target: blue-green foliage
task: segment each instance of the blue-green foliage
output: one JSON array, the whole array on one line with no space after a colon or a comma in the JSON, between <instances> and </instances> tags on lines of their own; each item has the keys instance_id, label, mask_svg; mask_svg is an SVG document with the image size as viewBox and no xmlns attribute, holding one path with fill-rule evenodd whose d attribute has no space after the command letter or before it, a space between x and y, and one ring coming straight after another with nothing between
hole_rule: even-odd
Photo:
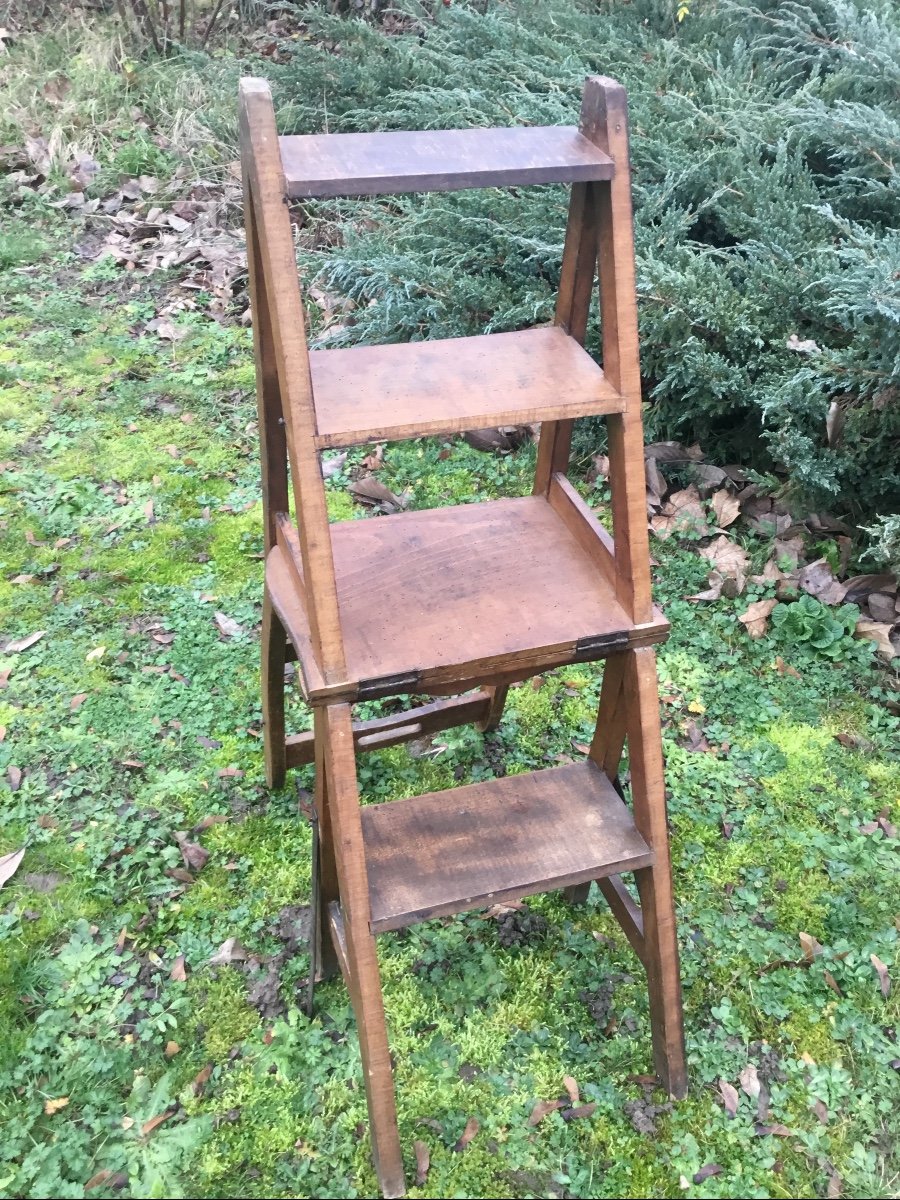
<instances>
[{"instance_id":1,"label":"blue-green foliage","mask_svg":"<svg viewBox=\"0 0 900 1200\"><path fill-rule=\"evenodd\" d=\"M699 439L708 453L786 472L795 490L852 518L896 513L900 497L898 375L900 368L900 175L900 10L887 0L867 4L817 0L813 4L699 2L679 24L668 0L591 4L564 0L436 7L433 15L413 17L400 35L312 11L313 40L271 71L282 127L301 131L571 122L585 74L596 71L622 79L630 94L643 366L651 435ZM336 336L339 341L398 340L517 328L552 318L566 210L561 188L322 203L311 206L304 238L309 262L326 288L352 298L357 307ZM846 419L837 445L828 445L825 415L836 401ZM788 348L793 334L807 352Z\"/></svg>"},{"instance_id":2,"label":"blue-green foliage","mask_svg":"<svg viewBox=\"0 0 900 1200\"><path fill-rule=\"evenodd\" d=\"M830 658L837 659L842 657L846 647L851 641L859 616L859 609L850 603L837 609L830 609L810 595L804 594L794 603L789 604L779 603L773 610L771 616L773 628L780 637L791 644L803 643Z\"/></svg>"}]
</instances>

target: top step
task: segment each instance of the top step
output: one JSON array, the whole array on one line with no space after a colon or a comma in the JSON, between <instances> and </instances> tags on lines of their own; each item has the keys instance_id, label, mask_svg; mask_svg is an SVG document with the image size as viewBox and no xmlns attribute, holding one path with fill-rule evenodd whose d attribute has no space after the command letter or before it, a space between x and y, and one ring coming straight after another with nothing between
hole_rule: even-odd
<instances>
[{"instance_id":1,"label":"top step","mask_svg":"<svg viewBox=\"0 0 900 1200\"><path fill-rule=\"evenodd\" d=\"M573 126L548 126L283 136L279 140L288 193L291 199L373 195L421 191L439 192L470 188L611 180L615 163Z\"/></svg>"}]
</instances>

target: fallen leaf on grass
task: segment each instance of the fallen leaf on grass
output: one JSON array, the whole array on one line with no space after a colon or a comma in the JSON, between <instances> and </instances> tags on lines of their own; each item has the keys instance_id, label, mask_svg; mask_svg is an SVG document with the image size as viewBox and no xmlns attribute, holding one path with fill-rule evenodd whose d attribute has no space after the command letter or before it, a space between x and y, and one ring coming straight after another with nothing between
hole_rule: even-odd
<instances>
[{"instance_id":1,"label":"fallen leaf on grass","mask_svg":"<svg viewBox=\"0 0 900 1200\"><path fill-rule=\"evenodd\" d=\"M774 1123L772 1124L756 1124L755 1131L757 1136L772 1136L787 1137L792 1136L792 1131L781 1123Z\"/></svg>"},{"instance_id":2,"label":"fallen leaf on grass","mask_svg":"<svg viewBox=\"0 0 900 1200\"><path fill-rule=\"evenodd\" d=\"M373 505L381 503L387 503L399 508L403 506L401 499L374 475L367 475L350 483L349 489L356 499L365 504Z\"/></svg>"},{"instance_id":3,"label":"fallen leaf on grass","mask_svg":"<svg viewBox=\"0 0 900 1200\"><path fill-rule=\"evenodd\" d=\"M891 990L891 982L887 967L874 953L870 955L870 960L878 975L880 983L882 994L886 999L889 995Z\"/></svg>"},{"instance_id":4,"label":"fallen leaf on grass","mask_svg":"<svg viewBox=\"0 0 900 1200\"><path fill-rule=\"evenodd\" d=\"M187 835L182 833L179 837L176 833L176 840L178 840L182 856L186 866L190 869L198 871L204 867L211 853L198 843L187 841Z\"/></svg>"},{"instance_id":5,"label":"fallen leaf on grass","mask_svg":"<svg viewBox=\"0 0 900 1200\"><path fill-rule=\"evenodd\" d=\"M234 619L219 611L214 612L214 620L216 625L223 637L229 638L237 636L244 632L243 627Z\"/></svg>"},{"instance_id":6,"label":"fallen leaf on grass","mask_svg":"<svg viewBox=\"0 0 900 1200\"><path fill-rule=\"evenodd\" d=\"M825 558L821 558L803 568L799 573L798 584L802 590L813 596L825 605L837 605L843 602L847 587L836 580L829 562Z\"/></svg>"},{"instance_id":7,"label":"fallen leaf on grass","mask_svg":"<svg viewBox=\"0 0 900 1200\"><path fill-rule=\"evenodd\" d=\"M10 790L14 793L18 791L22 781L23 773L21 769L16 765L10 764L7 769L7 774Z\"/></svg>"},{"instance_id":8,"label":"fallen leaf on grass","mask_svg":"<svg viewBox=\"0 0 900 1200\"><path fill-rule=\"evenodd\" d=\"M572 1076L566 1075L563 1079L564 1086L569 1097L570 1103L573 1107L579 1105L580 1101L580 1094L577 1082Z\"/></svg>"},{"instance_id":9,"label":"fallen leaf on grass","mask_svg":"<svg viewBox=\"0 0 900 1200\"><path fill-rule=\"evenodd\" d=\"M721 535L700 551L701 556L707 559L718 573L733 581L731 588L722 587L725 594L733 597L741 594L745 588L747 570L749 566L749 556L743 548L725 535Z\"/></svg>"},{"instance_id":10,"label":"fallen leaf on grass","mask_svg":"<svg viewBox=\"0 0 900 1200\"><path fill-rule=\"evenodd\" d=\"M673 535L702 534L707 531L706 513L695 485L689 487L671 495L658 516L654 516L649 523L657 537L664 540Z\"/></svg>"},{"instance_id":11,"label":"fallen leaf on grass","mask_svg":"<svg viewBox=\"0 0 900 1200\"><path fill-rule=\"evenodd\" d=\"M179 954L174 961L170 973L170 979L174 981L183 982L187 981L187 976L185 958L184 954Z\"/></svg>"},{"instance_id":12,"label":"fallen leaf on grass","mask_svg":"<svg viewBox=\"0 0 900 1200\"><path fill-rule=\"evenodd\" d=\"M213 1069L213 1064L207 1064L197 1074L191 1084L192 1091L195 1096L199 1096L202 1094L206 1084L210 1079Z\"/></svg>"},{"instance_id":13,"label":"fallen leaf on grass","mask_svg":"<svg viewBox=\"0 0 900 1200\"><path fill-rule=\"evenodd\" d=\"M723 1100L726 1112L731 1119L736 1115L739 1101L739 1096L737 1090L730 1083L723 1079L719 1079L719 1090Z\"/></svg>"},{"instance_id":14,"label":"fallen leaf on grass","mask_svg":"<svg viewBox=\"0 0 900 1200\"><path fill-rule=\"evenodd\" d=\"M211 814L202 818L193 828L194 833L202 832L211 827L218 824L227 823L230 817L225 814Z\"/></svg>"},{"instance_id":15,"label":"fallen leaf on grass","mask_svg":"<svg viewBox=\"0 0 900 1200\"><path fill-rule=\"evenodd\" d=\"M755 1065L748 1063L741 1071L739 1077L739 1082L742 1089L751 1099L757 1099L760 1093L761 1087L757 1069Z\"/></svg>"},{"instance_id":16,"label":"fallen leaf on grass","mask_svg":"<svg viewBox=\"0 0 900 1200\"><path fill-rule=\"evenodd\" d=\"M732 495L727 489L723 488L713 493L710 500L716 519L717 526L724 528L732 524L740 514L740 505L737 497Z\"/></svg>"},{"instance_id":17,"label":"fallen leaf on grass","mask_svg":"<svg viewBox=\"0 0 900 1200\"><path fill-rule=\"evenodd\" d=\"M890 661L897 653L891 641L890 636L892 625L884 623L860 619L857 623L855 629L855 636L874 642L878 653Z\"/></svg>"},{"instance_id":18,"label":"fallen leaf on grass","mask_svg":"<svg viewBox=\"0 0 900 1200\"><path fill-rule=\"evenodd\" d=\"M686 599L693 602L700 601L714 601L720 599L725 579L723 575L717 571L711 571L708 576L707 581L709 585L707 589L690 596L686 597Z\"/></svg>"},{"instance_id":19,"label":"fallen leaf on grass","mask_svg":"<svg viewBox=\"0 0 900 1200\"><path fill-rule=\"evenodd\" d=\"M102 645L94 648L86 654L85 661L90 662L99 660L106 653L106 647Z\"/></svg>"},{"instance_id":20,"label":"fallen leaf on grass","mask_svg":"<svg viewBox=\"0 0 900 1200\"><path fill-rule=\"evenodd\" d=\"M149 1119L142 1124L141 1129L141 1134L144 1138L148 1136L165 1121L175 1113L176 1109L173 1107L158 1115Z\"/></svg>"},{"instance_id":21,"label":"fallen leaf on grass","mask_svg":"<svg viewBox=\"0 0 900 1200\"><path fill-rule=\"evenodd\" d=\"M806 961L812 963L817 956L822 954L823 950L822 946L815 937L806 932L800 932L798 936Z\"/></svg>"},{"instance_id":22,"label":"fallen leaf on grass","mask_svg":"<svg viewBox=\"0 0 900 1200\"><path fill-rule=\"evenodd\" d=\"M841 1175L836 1171L832 1171L829 1180L826 1193L827 1200L839 1200L843 1193L843 1180Z\"/></svg>"},{"instance_id":23,"label":"fallen leaf on grass","mask_svg":"<svg viewBox=\"0 0 900 1200\"><path fill-rule=\"evenodd\" d=\"M25 851L25 846L17 851L12 852L0 857L0 889L12 877L20 865L24 857Z\"/></svg>"},{"instance_id":24,"label":"fallen leaf on grass","mask_svg":"<svg viewBox=\"0 0 900 1200\"><path fill-rule=\"evenodd\" d=\"M430 1166L430 1151L426 1144L420 1140L415 1140L414 1144L414 1148L416 1160L416 1182L417 1186L424 1186Z\"/></svg>"},{"instance_id":25,"label":"fallen leaf on grass","mask_svg":"<svg viewBox=\"0 0 900 1200\"><path fill-rule=\"evenodd\" d=\"M531 1127L538 1125L549 1113L557 1110L563 1106L561 1100L540 1100L535 1105L528 1119L527 1124Z\"/></svg>"},{"instance_id":26,"label":"fallen leaf on grass","mask_svg":"<svg viewBox=\"0 0 900 1200\"><path fill-rule=\"evenodd\" d=\"M844 996L837 982L834 977L829 971L825 970L823 974L824 979L827 986L836 993L840 997Z\"/></svg>"},{"instance_id":27,"label":"fallen leaf on grass","mask_svg":"<svg viewBox=\"0 0 900 1200\"><path fill-rule=\"evenodd\" d=\"M209 966L228 965L236 962L245 961L249 956L249 952L236 937L231 937L224 942L208 961Z\"/></svg>"},{"instance_id":28,"label":"fallen leaf on grass","mask_svg":"<svg viewBox=\"0 0 900 1200\"><path fill-rule=\"evenodd\" d=\"M453 1148L454 1152L463 1152L471 1142L479 1130L479 1123L476 1117L470 1117L461 1136Z\"/></svg>"},{"instance_id":29,"label":"fallen leaf on grass","mask_svg":"<svg viewBox=\"0 0 900 1200\"><path fill-rule=\"evenodd\" d=\"M11 642L5 647L4 653L20 653L34 645L45 636L46 631L40 630L25 637Z\"/></svg>"},{"instance_id":30,"label":"fallen leaf on grass","mask_svg":"<svg viewBox=\"0 0 900 1200\"><path fill-rule=\"evenodd\" d=\"M69 1097L59 1097L61 1098L49 1099L44 1102L44 1112L48 1115L53 1115L65 1107L69 1104Z\"/></svg>"},{"instance_id":31,"label":"fallen leaf on grass","mask_svg":"<svg viewBox=\"0 0 900 1200\"><path fill-rule=\"evenodd\" d=\"M769 617L777 602L774 598L759 600L751 603L746 611L737 619L744 624L750 637L756 639L763 637L767 630Z\"/></svg>"},{"instance_id":32,"label":"fallen leaf on grass","mask_svg":"<svg viewBox=\"0 0 900 1200\"><path fill-rule=\"evenodd\" d=\"M781 656L776 656L775 663L776 668L779 674L786 675L799 679L802 678L801 674L792 666L786 663Z\"/></svg>"},{"instance_id":33,"label":"fallen leaf on grass","mask_svg":"<svg viewBox=\"0 0 900 1200\"><path fill-rule=\"evenodd\" d=\"M72 697L70 701L70 711L74 712L77 711L87 698L89 693L79 693Z\"/></svg>"},{"instance_id":34,"label":"fallen leaf on grass","mask_svg":"<svg viewBox=\"0 0 900 1200\"><path fill-rule=\"evenodd\" d=\"M562 1119L566 1122L577 1119L590 1117L595 1112L597 1105L595 1101L589 1103L563 1110L561 1114Z\"/></svg>"},{"instance_id":35,"label":"fallen leaf on grass","mask_svg":"<svg viewBox=\"0 0 900 1200\"><path fill-rule=\"evenodd\" d=\"M723 1167L716 1163L708 1163L699 1169L693 1176L693 1183L698 1184L703 1183L706 1179L717 1176L723 1172Z\"/></svg>"},{"instance_id":36,"label":"fallen leaf on grass","mask_svg":"<svg viewBox=\"0 0 900 1200\"><path fill-rule=\"evenodd\" d=\"M110 1169L102 1169L90 1178L84 1185L84 1191L91 1190L97 1187L106 1186L112 1189L117 1190L126 1186L128 1181L128 1176L122 1172L117 1172Z\"/></svg>"},{"instance_id":37,"label":"fallen leaf on grass","mask_svg":"<svg viewBox=\"0 0 900 1200\"><path fill-rule=\"evenodd\" d=\"M166 1043L164 1053L166 1058L172 1058L180 1052L181 1048L177 1042L171 1040Z\"/></svg>"}]
</instances>

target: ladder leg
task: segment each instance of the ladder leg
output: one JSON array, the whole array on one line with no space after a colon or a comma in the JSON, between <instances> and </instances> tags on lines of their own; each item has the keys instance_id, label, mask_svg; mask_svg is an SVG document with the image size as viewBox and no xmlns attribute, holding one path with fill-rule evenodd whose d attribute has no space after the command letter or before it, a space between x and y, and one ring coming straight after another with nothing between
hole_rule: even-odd
<instances>
[{"instance_id":1,"label":"ladder leg","mask_svg":"<svg viewBox=\"0 0 900 1200\"><path fill-rule=\"evenodd\" d=\"M315 940L311 957L316 969L310 972L310 1010L314 984L331 978L339 972L339 963L332 941L327 918L329 904L339 899L339 890L324 750L323 734L324 714L318 707L314 712L316 750L315 800L316 834L313 840L313 852L317 859L314 865L311 938Z\"/></svg>"},{"instance_id":2,"label":"ladder leg","mask_svg":"<svg viewBox=\"0 0 900 1200\"><path fill-rule=\"evenodd\" d=\"M605 662L595 730L588 756L600 766L611 780L616 782L625 740L625 716L622 696L626 654L618 654L609 657ZM567 902L574 905L586 903L590 888L590 882L565 888L564 894Z\"/></svg>"},{"instance_id":3,"label":"ladder leg","mask_svg":"<svg viewBox=\"0 0 900 1200\"><path fill-rule=\"evenodd\" d=\"M325 767L342 916L346 942L348 982L356 1018L369 1112L373 1157L381 1191L386 1198L406 1195L387 1030L374 935L371 931L369 895L356 772L350 707L344 703L323 708L318 728Z\"/></svg>"},{"instance_id":4,"label":"ladder leg","mask_svg":"<svg viewBox=\"0 0 900 1200\"><path fill-rule=\"evenodd\" d=\"M655 865L635 872L643 920L645 963L648 980L655 1070L672 1098L684 1098L687 1088L680 978L666 811L656 663L652 647L627 652L624 690L633 809L636 826L655 853Z\"/></svg>"},{"instance_id":5,"label":"ladder leg","mask_svg":"<svg viewBox=\"0 0 900 1200\"><path fill-rule=\"evenodd\" d=\"M286 748L284 671L286 660L287 636L281 623L274 611L267 587L264 592L261 638L261 684L266 784L271 788L280 788L284 785L286 769Z\"/></svg>"},{"instance_id":6,"label":"ladder leg","mask_svg":"<svg viewBox=\"0 0 900 1200\"><path fill-rule=\"evenodd\" d=\"M508 686L502 685L491 685L483 689L490 694L490 702L487 715L481 720L476 723L476 729L480 732L489 732L495 730L500 722L509 690Z\"/></svg>"}]
</instances>

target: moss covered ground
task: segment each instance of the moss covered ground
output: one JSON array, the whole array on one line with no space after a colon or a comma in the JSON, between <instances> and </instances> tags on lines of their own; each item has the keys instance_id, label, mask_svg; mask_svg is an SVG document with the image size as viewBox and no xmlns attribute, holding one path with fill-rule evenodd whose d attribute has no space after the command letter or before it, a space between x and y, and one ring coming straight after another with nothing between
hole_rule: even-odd
<instances>
[{"instance_id":1,"label":"moss covered ground","mask_svg":"<svg viewBox=\"0 0 900 1200\"><path fill-rule=\"evenodd\" d=\"M299 932L310 893L310 831L298 807L297 780L275 794L263 787L257 666L261 581L261 518L250 333L237 321L211 319L208 295L172 318L183 337L167 342L147 327L174 281L79 256L79 221L35 198L8 206L0 239L0 612L0 853L26 850L0 901L0 1196L106 1196L375 1196L356 1037L346 991L338 981L323 986L313 1021L299 1007L307 960ZM689 540L654 543L656 592L674 625L660 667L691 1092L674 1107L652 1086L647 1004L638 964L597 892L579 909L550 894L504 923L477 913L386 936L379 942L408 1178L415 1179L415 1140L427 1145L431 1163L418 1196L896 1196L898 1016L896 831L900 810L898 721L885 706L884 673L869 644L848 639L836 661L769 635L753 642L737 618L765 588L703 606L684 600L705 585L707 566ZM371 753L360 768L366 799L398 797L578 757L590 735L602 668L580 665L514 688L498 732L448 731L428 746ZM498 457L453 441L389 446L379 477L418 508L527 491L534 450ZM574 1077L591 1115L566 1122L557 1111L529 1125L536 1102L565 1095L564 1076ZM332 515L367 519L346 490L364 447L328 477ZM742 535L757 568L771 549L761 536ZM228 939L238 939L236 962L208 964ZM604 486L582 485L591 504L604 513ZM471 1117L479 1128L465 1149L454 1149ZM308 719L299 702L291 710L296 729Z\"/></svg>"}]
</instances>

